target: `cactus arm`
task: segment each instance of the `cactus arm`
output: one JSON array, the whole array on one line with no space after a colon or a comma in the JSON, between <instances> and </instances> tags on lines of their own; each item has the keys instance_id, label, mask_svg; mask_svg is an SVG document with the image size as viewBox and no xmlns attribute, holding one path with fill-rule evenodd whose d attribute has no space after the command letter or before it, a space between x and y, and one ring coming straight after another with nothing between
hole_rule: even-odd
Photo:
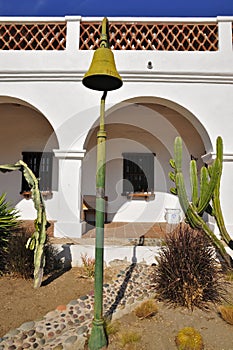
<instances>
[{"instance_id":1,"label":"cactus arm","mask_svg":"<svg viewBox=\"0 0 233 350\"><path fill-rule=\"evenodd\" d=\"M177 193L179 198L180 204L182 209L185 214L187 213L187 209L189 208L189 203L185 187L183 175L180 171L179 173L176 174L176 179Z\"/></svg>"},{"instance_id":2,"label":"cactus arm","mask_svg":"<svg viewBox=\"0 0 233 350\"><path fill-rule=\"evenodd\" d=\"M175 138L174 149L174 154L175 162L176 172L181 172L182 170L182 140L179 136Z\"/></svg>"},{"instance_id":3,"label":"cactus arm","mask_svg":"<svg viewBox=\"0 0 233 350\"><path fill-rule=\"evenodd\" d=\"M48 221L47 223L44 201L39 189L38 179L36 177L29 167L20 159L16 164L12 165L0 165L0 171L5 172L10 171L19 170L23 171L24 176L30 187L32 194L33 203L35 208L37 212L37 217L35 221L35 231L31 237L27 240L26 248L34 250L34 288L40 287L42 281L43 275L43 269L45 264L45 260L44 251L46 240L46 230L48 226Z\"/></svg>"},{"instance_id":4,"label":"cactus arm","mask_svg":"<svg viewBox=\"0 0 233 350\"><path fill-rule=\"evenodd\" d=\"M198 214L196 210L195 206L188 201L184 182L183 175L182 173L178 173L177 175L176 173L176 179L178 195L180 202L182 208L185 214L187 220L192 228L195 228L202 229L205 233L210 239L218 250L223 258L229 266L231 266L230 259L229 255L226 252L224 246L221 241L218 240L218 239L209 227L204 221Z\"/></svg>"},{"instance_id":5,"label":"cactus arm","mask_svg":"<svg viewBox=\"0 0 233 350\"><path fill-rule=\"evenodd\" d=\"M192 194L192 201L195 206L199 205L198 204L199 199L198 194L198 182L197 169L196 162L195 160L191 160L190 165L190 179Z\"/></svg>"},{"instance_id":6,"label":"cactus arm","mask_svg":"<svg viewBox=\"0 0 233 350\"><path fill-rule=\"evenodd\" d=\"M220 163L220 174L216 185L214 191L212 198L214 216L220 233L221 237L232 250L233 248L233 242L226 228L221 208L220 199L220 182L222 173L223 155L223 142L221 137L218 137L216 141L216 156ZM210 172L211 178L213 175L213 166L211 166L210 168Z\"/></svg>"},{"instance_id":7,"label":"cactus arm","mask_svg":"<svg viewBox=\"0 0 233 350\"><path fill-rule=\"evenodd\" d=\"M208 171L206 167L202 167L201 169L200 190L200 198L198 206L198 213L202 215L202 214L206 209L210 202L214 192L216 186L218 181L219 181L220 171L220 163L218 159L216 159L212 167L212 175L209 180L209 175Z\"/></svg>"},{"instance_id":8,"label":"cactus arm","mask_svg":"<svg viewBox=\"0 0 233 350\"><path fill-rule=\"evenodd\" d=\"M216 236L206 223L195 211L192 206L191 204L187 213L187 214L194 224L195 222L196 228L202 229L205 233L210 239L217 249L222 257L229 267L231 267L231 259L229 255L227 253L223 244Z\"/></svg>"},{"instance_id":9,"label":"cactus arm","mask_svg":"<svg viewBox=\"0 0 233 350\"><path fill-rule=\"evenodd\" d=\"M220 203L219 198L219 197L214 194L213 199L213 205L215 216L216 221L218 226L221 237L230 247L232 249L233 249L233 245L232 240L226 228L224 221Z\"/></svg>"},{"instance_id":10,"label":"cactus arm","mask_svg":"<svg viewBox=\"0 0 233 350\"><path fill-rule=\"evenodd\" d=\"M33 172L28 168L27 164L22 161L18 161L23 167L23 172L26 179L31 189L33 202L34 202L34 206L37 211L37 218L35 221L35 225L36 231L33 236L35 240L34 257L34 288L37 288L41 286L43 275L43 271L45 263L44 249L46 241L46 228L47 224L44 201L40 192L38 181Z\"/></svg>"},{"instance_id":11,"label":"cactus arm","mask_svg":"<svg viewBox=\"0 0 233 350\"><path fill-rule=\"evenodd\" d=\"M17 170L21 170L21 165L18 163L17 163L13 165L9 164L4 165L0 165L0 171L4 173L7 172L9 172Z\"/></svg>"}]
</instances>

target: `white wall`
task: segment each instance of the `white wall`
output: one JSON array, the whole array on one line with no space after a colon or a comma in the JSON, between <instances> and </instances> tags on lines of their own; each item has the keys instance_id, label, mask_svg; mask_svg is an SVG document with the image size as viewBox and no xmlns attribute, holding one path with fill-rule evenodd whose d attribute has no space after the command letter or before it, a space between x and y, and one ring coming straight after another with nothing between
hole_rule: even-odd
<instances>
[{"instance_id":1,"label":"white wall","mask_svg":"<svg viewBox=\"0 0 233 350\"><path fill-rule=\"evenodd\" d=\"M123 88L109 93L106 102L107 119L110 122L127 123L151 133L154 137L155 154L160 143L171 155L175 133L180 131L163 115L142 106L137 107L133 106L126 107L124 104L135 99L152 99L153 103L168 107L180 114L185 122L189 140L187 140L187 158L190 147L195 147L196 137L191 132L195 129L203 143L206 152L213 152L216 136L221 135L224 141L224 152L233 154L232 137L233 126L232 121L233 99L233 85L232 18L217 18L219 29L219 51L211 52L119 51L114 52L117 68L123 79ZM0 51L0 103L7 102L11 99L30 106L48 120L57 138L57 143L54 147L63 152L72 151L82 152L90 130L98 119L101 93L86 89L82 84L82 78L89 66L93 54L92 50L82 51L78 50L79 21L80 16L68 23L67 49L63 51ZM114 177L110 178L107 171L107 191L113 200L109 210L115 211L117 207L128 204L118 194L121 190L116 186L112 186L113 180L119 183L120 177L120 154L130 147L131 141L125 141L119 146L109 141L108 152L109 168L114 169ZM230 209L233 190L231 183L231 166L227 165L228 173L223 175L222 194L226 223L233 226L233 216ZM61 187L67 182L64 177L59 183L58 193L54 193L51 209L51 215L65 221L68 217L62 203L63 191L68 189ZM165 159L157 154L155 168L155 180L159 192L169 189L165 180L166 174ZM89 171L84 161L82 172L85 175L82 192L93 192L94 184L90 179L95 177L95 156L90 154ZM80 222L79 213L79 190L74 194L77 198L68 203L68 209L77 211L77 226ZM2 153L2 162L17 155L9 150L12 144L9 140L7 148ZM45 131L39 124L31 139L38 143ZM19 176L13 175L12 180L0 179L1 183L9 180L15 184L19 182ZM148 61L152 61L153 69L148 70L147 65ZM13 130L24 126L19 120ZM66 176L59 167L58 178ZM79 156L76 171L80 171L81 164ZM77 188L80 189L81 179L78 175ZM140 139L138 149L143 149L143 144ZM36 125L30 116L30 126ZM117 195L120 202L114 202ZM64 234L69 235L68 229ZM200 18L192 21L201 21Z\"/></svg>"}]
</instances>

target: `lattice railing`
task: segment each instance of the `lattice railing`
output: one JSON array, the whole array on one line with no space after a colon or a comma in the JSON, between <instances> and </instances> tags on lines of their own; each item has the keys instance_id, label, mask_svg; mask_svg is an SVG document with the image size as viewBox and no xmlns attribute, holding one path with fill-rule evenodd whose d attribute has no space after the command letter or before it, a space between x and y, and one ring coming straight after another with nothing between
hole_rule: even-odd
<instances>
[{"instance_id":1,"label":"lattice railing","mask_svg":"<svg viewBox=\"0 0 233 350\"><path fill-rule=\"evenodd\" d=\"M64 50L66 46L66 23L37 23L39 24L31 23L26 24L24 23L10 23L0 24L0 50Z\"/></svg>"},{"instance_id":2,"label":"lattice railing","mask_svg":"<svg viewBox=\"0 0 233 350\"><path fill-rule=\"evenodd\" d=\"M120 50L156 50L179 51L214 51L218 50L218 25L215 23L187 24L181 23L183 24L158 24L160 23L150 24L136 22L134 23L111 23L109 27L110 43L111 49ZM94 49L98 48L101 31L101 23L93 22L81 22L80 35L80 49L83 50Z\"/></svg>"}]
</instances>

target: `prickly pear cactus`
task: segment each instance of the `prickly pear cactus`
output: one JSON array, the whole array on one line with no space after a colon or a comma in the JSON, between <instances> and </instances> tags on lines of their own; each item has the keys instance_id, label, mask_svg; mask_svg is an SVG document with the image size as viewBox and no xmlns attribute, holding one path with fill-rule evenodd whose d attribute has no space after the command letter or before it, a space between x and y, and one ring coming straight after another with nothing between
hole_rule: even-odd
<instances>
[{"instance_id":1,"label":"prickly pear cactus","mask_svg":"<svg viewBox=\"0 0 233 350\"><path fill-rule=\"evenodd\" d=\"M170 160L170 164L173 169L169 174L170 179L174 182L175 186L170 189L171 193L178 195L180 203L185 215L187 221L192 228L197 228L201 229L206 233L229 266L230 264L230 258L226 252L223 244L216 236L203 219L203 213L206 212L209 214L214 216L218 225L223 240L229 245L233 244L229 235L226 230L221 210L219 196L219 192L222 169L222 155L221 138L217 138L217 156L212 165L207 169L204 165L201 169L200 174L200 184L198 180L196 161L191 159L190 164L190 173L191 195L191 199L190 201L187 195L184 179L182 171L182 141L181 137L176 137L174 145L174 159Z\"/></svg>"},{"instance_id":2,"label":"prickly pear cactus","mask_svg":"<svg viewBox=\"0 0 233 350\"><path fill-rule=\"evenodd\" d=\"M16 164L12 165L0 165L0 172L6 172L10 171L19 170L23 172L24 176L30 187L34 204L34 206L37 211L37 217L34 222L35 230L33 234L28 240L26 247L29 249L34 250L34 288L39 288L42 282L45 260L44 250L46 241L46 230L49 225L46 218L46 214L44 202L38 186L38 180L28 166L20 159Z\"/></svg>"}]
</instances>

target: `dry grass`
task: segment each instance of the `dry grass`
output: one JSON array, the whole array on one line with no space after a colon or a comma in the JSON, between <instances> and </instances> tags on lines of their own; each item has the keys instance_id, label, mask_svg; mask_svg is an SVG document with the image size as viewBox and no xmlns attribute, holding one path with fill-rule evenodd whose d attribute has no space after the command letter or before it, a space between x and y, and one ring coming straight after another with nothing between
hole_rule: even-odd
<instances>
[{"instance_id":1,"label":"dry grass","mask_svg":"<svg viewBox=\"0 0 233 350\"><path fill-rule=\"evenodd\" d=\"M178 350L200 350L204 349L204 346L201 334L198 331L191 327L186 327L182 329L181 329L178 333L175 340Z\"/></svg>"},{"instance_id":2,"label":"dry grass","mask_svg":"<svg viewBox=\"0 0 233 350\"><path fill-rule=\"evenodd\" d=\"M225 275L226 281L231 282L233 281L233 270L231 269L232 270L228 270Z\"/></svg>"},{"instance_id":3,"label":"dry grass","mask_svg":"<svg viewBox=\"0 0 233 350\"><path fill-rule=\"evenodd\" d=\"M83 272L84 270L84 275L89 278L93 278L95 274L95 259L87 256L87 253L81 255L82 264Z\"/></svg>"},{"instance_id":4,"label":"dry grass","mask_svg":"<svg viewBox=\"0 0 233 350\"><path fill-rule=\"evenodd\" d=\"M135 313L138 318L142 319L154 316L158 311L158 309L156 301L154 299L150 299L143 302L135 309Z\"/></svg>"},{"instance_id":5,"label":"dry grass","mask_svg":"<svg viewBox=\"0 0 233 350\"><path fill-rule=\"evenodd\" d=\"M232 325L233 325L233 305L222 305L218 307L220 314L223 320Z\"/></svg>"},{"instance_id":6,"label":"dry grass","mask_svg":"<svg viewBox=\"0 0 233 350\"><path fill-rule=\"evenodd\" d=\"M114 321L112 322L107 322L105 328L106 332L108 336L110 335L114 335L119 331L120 327L120 322L118 321Z\"/></svg>"},{"instance_id":7,"label":"dry grass","mask_svg":"<svg viewBox=\"0 0 233 350\"><path fill-rule=\"evenodd\" d=\"M134 343L136 343L140 341L141 339L141 335L137 332L133 330L126 330L119 333L118 334L118 338L119 346L124 349L133 349L135 348Z\"/></svg>"}]
</instances>

